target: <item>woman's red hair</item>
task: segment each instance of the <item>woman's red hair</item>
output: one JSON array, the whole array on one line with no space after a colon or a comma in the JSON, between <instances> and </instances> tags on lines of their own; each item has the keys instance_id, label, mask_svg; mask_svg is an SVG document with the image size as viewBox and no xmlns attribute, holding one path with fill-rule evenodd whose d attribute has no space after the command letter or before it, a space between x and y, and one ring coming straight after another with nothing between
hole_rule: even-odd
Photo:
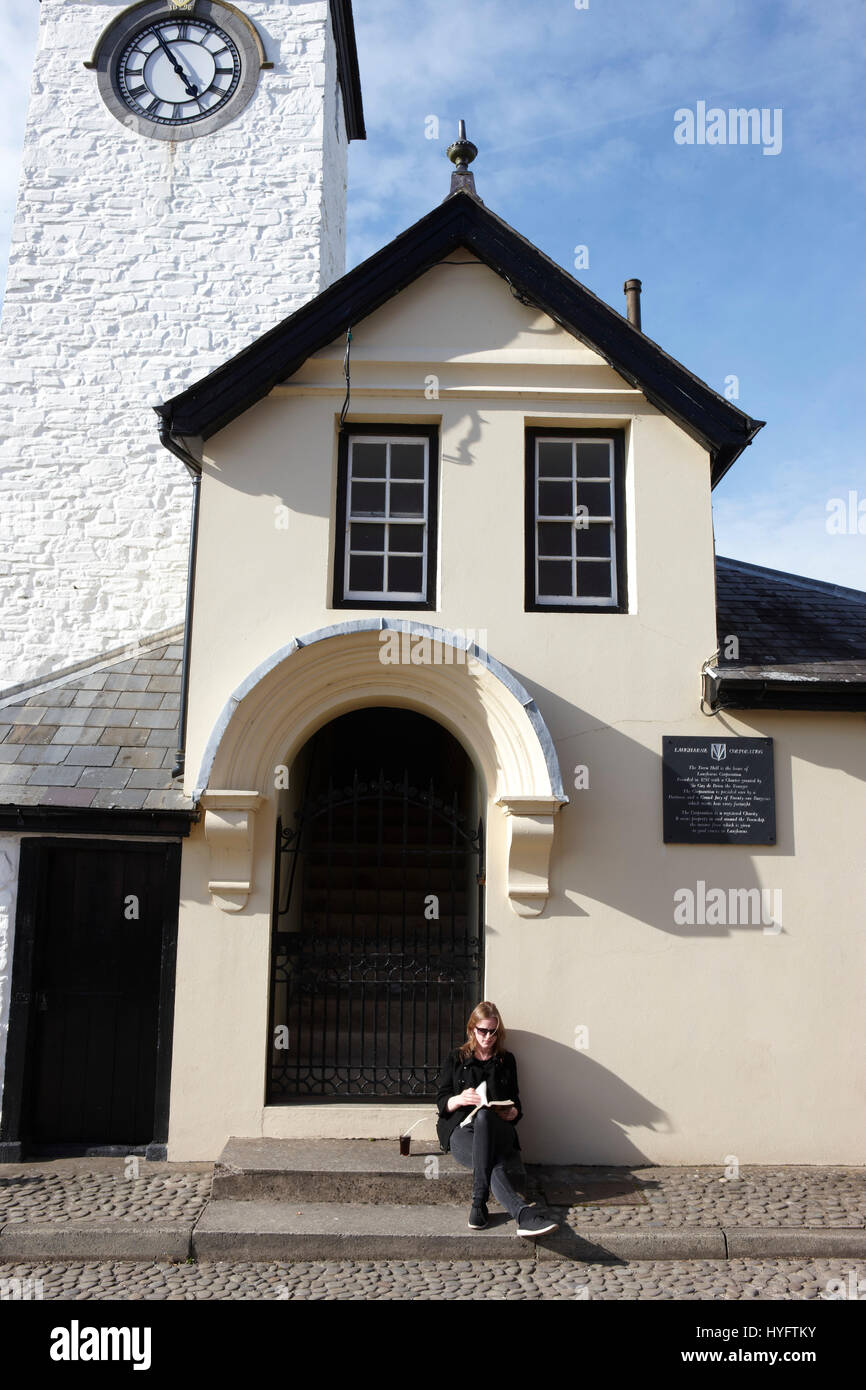
<instances>
[{"instance_id":1,"label":"woman's red hair","mask_svg":"<svg viewBox=\"0 0 866 1390\"><path fill-rule=\"evenodd\" d=\"M499 1011L495 1004L489 1001L482 1001L474 1009L467 1023L467 1040L459 1049L460 1055L463 1061L467 1060L473 1052L476 1040L474 1030L477 1025L481 1025L483 1020L490 1018L495 1020L498 1026L498 1030L495 1037L492 1055L500 1055L505 1049L506 1031Z\"/></svg>"}]
</instances>

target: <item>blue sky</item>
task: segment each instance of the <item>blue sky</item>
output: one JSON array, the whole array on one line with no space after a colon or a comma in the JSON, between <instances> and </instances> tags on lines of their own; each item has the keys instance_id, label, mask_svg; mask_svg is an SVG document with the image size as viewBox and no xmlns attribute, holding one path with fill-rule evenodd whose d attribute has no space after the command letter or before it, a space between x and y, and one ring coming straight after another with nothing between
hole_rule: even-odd
<instances>
[{"instance_id":1,"label":"blue sky","mask_svg":"<svg viewBox=\"0 0 866 1390\"><path fill-rule=\"evenodd\" d=\"M449 167L442 156L462 115L480 152L475 168L478 190L487 205L621 312L623 279L635 275L643 280L643 326L648 335L722 393L729 377L739 378L739 407L768 423L714 494L719 553L866 589L866 460L857 406L863 394L866 283L863 272L866 129L862 91L866 11L857 0L591 0L580 10L572 0L466 0L454 8L427 0L354 0L368 139L350 148L349 265L356 264L426 212L448 192ZM6 115L0 148L0 257L5 265L39 8L37 0L4 0L0 23L0 81ZM697 109L701 101L710 109L765 109L782 138L778 154L764 154L762 144L678 144L676 111ZM835 534L827 530L828 504L853 492L864 504L863 533ZM588 266L574 269L576 246L588 247ZM432 116L439 120L439 139L427 139Z\"/></svg>"}]
</instances>

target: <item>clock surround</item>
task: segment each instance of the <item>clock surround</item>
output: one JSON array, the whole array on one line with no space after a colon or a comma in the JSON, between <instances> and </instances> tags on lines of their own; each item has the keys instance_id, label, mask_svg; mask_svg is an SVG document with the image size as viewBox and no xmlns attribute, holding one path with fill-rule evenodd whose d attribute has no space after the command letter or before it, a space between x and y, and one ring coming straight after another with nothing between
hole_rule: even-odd
<instances>
[{"instance_id":1,"label":"clock surround","mask_svg":"<svg viewBox=\"0 0 866 1390\"><path fill-rule=\"evenodd\" d=\"M183 7L160 0L148 0L125 9L101 35L93 58L100 94L111 114L128 129L140 135L161 140L184 140L208 135L240 114L253 96L262 67L266 65L263 45L253 25L238 9L220 0L195 0Z\"/></svg>"}]
</instances>

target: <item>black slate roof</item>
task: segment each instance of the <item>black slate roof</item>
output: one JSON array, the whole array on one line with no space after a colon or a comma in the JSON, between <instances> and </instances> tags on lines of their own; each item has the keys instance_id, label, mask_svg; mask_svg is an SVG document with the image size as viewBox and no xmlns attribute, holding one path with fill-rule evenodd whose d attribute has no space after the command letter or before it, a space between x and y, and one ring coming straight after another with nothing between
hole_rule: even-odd
<instances>
[{"instance_id":1,"label":"black slate roof","mask_svg":"<svg viewBox=\"0 0 866 1390\"><path fill-rule=\"evenodd\" d=\"M719 556L716 560L717 601L718 670L771 665L825 665L829 663L866 664L866 592ZM725 659L725 640L730 634L738 637L739 649L736 660Z\"/></svg>"},{"instance_id":2,"label":"black slate roof","mask_svg":"<svg viewBox=\"0 0 866 1390\"><path fill-rule=\"evenodd\" d=\"M158 408L162 442L183 447L185 439L208 439L293 375L312 353L335 341L453 251L464 247L500 276L519 300L544 312L568 332L600 355L620 376L709 451L713 486L719 481L762 426L705 383L491 211L466 189L461 187L421 220L233 357Z\"/></svg>"},{"instance_id":3,"label":"black slate roof","mask_svg":"<svg viewBox=\"0 0 866 1390\"><path fill-rule=\"evenodd\" d=\"M183 628L145 640L133 650L110 652L71 671L57 672L0 694L0 807L45 807L147 812L192 810L193 804L171 779L177 744Z\"/></svg>"}]
</instances>

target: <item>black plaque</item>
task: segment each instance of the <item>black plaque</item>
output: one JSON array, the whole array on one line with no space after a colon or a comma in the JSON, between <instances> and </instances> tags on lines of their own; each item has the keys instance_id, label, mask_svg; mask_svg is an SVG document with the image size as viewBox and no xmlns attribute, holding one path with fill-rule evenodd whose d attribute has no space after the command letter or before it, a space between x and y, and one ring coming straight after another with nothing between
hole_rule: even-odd
<instances>
[{"instance_id":1,"label":"black plaque","mask_svg":"<svg viewBox=\"0 0 866 1390\"><path fill-rule=\"evenodd\" d=\"M776 844L773 738L721 738L717 739L663 736L663 806L664 842L685 844L712 843Z\"/></svg>"}]
</instances>

